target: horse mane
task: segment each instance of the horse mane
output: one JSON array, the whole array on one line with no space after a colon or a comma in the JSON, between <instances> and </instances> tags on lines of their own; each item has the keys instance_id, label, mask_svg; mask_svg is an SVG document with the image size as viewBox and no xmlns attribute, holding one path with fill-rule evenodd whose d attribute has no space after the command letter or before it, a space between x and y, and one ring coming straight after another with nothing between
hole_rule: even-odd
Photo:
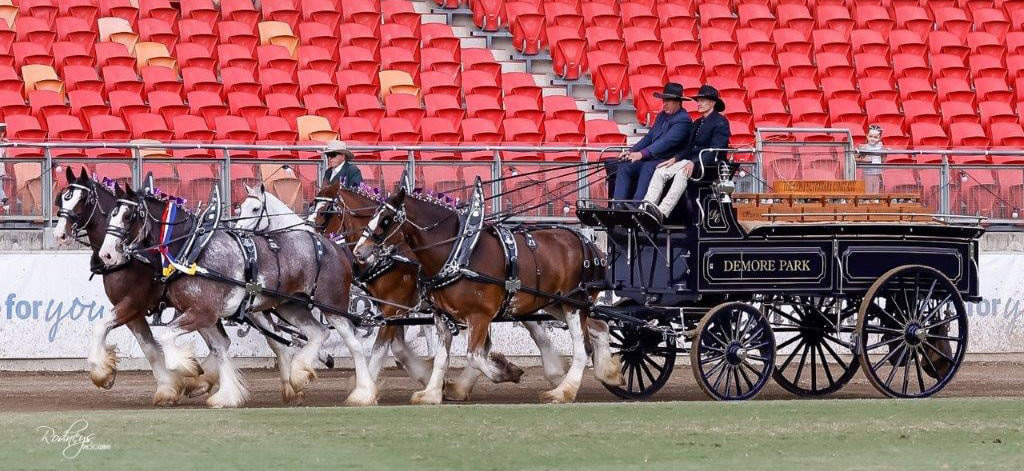
<instances>
[{"instance_id":1,"label":"horse mane","mask_svg":"<svg viewBox=\"0 0 1024 471\"><path fill-rule=\"evenodd\" d=\"M442 209L455 212L459 212L458 202L458 198L453 198L442 193L435 193L427 191L421 188L417 188L407 194L407 196L432 205Z\"/></svg>"}]
</instances>

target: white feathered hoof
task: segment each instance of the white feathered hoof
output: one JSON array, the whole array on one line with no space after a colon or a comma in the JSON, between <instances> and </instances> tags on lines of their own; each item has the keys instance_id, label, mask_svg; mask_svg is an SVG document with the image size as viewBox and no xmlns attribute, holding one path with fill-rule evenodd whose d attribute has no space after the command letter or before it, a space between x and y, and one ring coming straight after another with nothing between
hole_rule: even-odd
<instances>
[{"instance_id":1,"label":"white feathered hoof","mask_svg":"<svg viewBox=\"0 0 1024 471\"><path fill-rule=\"evenodd\" d=\"M441 390L424 390L422 391L418 391L413 394L411 398L411 404L416 405L438 405L442 403L442 397L443 395Z\"/></svg>"},{"instance_id":2,"label":"white feathered hoof","mask_svg":"<svg viewBox=\"0 0 1024 471\"><path fill-rule=\"evenodd\" d=\"M353 390L345 401L345 405L358 407L365 406L372 406L377 405L377 392L376 388L368 387L358 388Z\"/></svg>"},{"instance_id":3,"label":"white feathered hoof","mask_svg":"<svg viewBox=\"0 0 1024 471\"><path fill-rule=\"evenodd\" d=\"M620 387L625 385L625 380L621 371L621 363L619 358L613 356L608 361L600 363L599 368L595 372L598 379L604 384L612 386Z\"/></svg>"},{"instance_id":4,"label":"white feathered hoof","mask_svg":"<svg viewBox=\"0 0 1024 471\"><path fill-rule=\"evenodd\" d=\"M317 378L317 374L315 370L307 366L294 366L290 375L290 380L293 390L297 393L305 390L312 381L312 380Z\"/></svg>"},{"instance_id":5,"label":"white feathered hoof","mask_svg":"<svg viewBox=\"0 0 1024 471\"><path fill-rule=\"evenodd\" d=\"M165 349L165 362L168 369L175 374L188 377L197 377L203 374L203 370L199 361L192 355L191 346L187 346L183 348L169 348Z\"/></svg>"},{"instance_id":6,"label":"white feathered hoof","mask_svg":"<svg viewBox=\"0 0 1024 471\"><path fill-rule=\"evenodd\" d=\"M245 401L239 397L230 397L226 394L220 394L224 391L222 387L217 393L209 397L206 402L209 407L217 409L224 408L236 408L241 406Z\"/></svg>"},{"instance_id":7,"label":"white feathered hoof","mask_svg":"<svg viewBox=\"0 0 1024 471\"><path fill-rule=\"evenodd\" d=\"M153 399L153 405L160 407L172 407L178 404L182 396L180 390L170 385L162 385L158 387Z\"/></svg>"},{"instance_id":8,"label":"white feathered hoof","mask_svg":"<svg viewBox=\"0 0 1024 471\"><path fill-rule=\"evenodd\" d=\"M184 380L183 394L189 398L195 398L210 393L214 388L214 384L205 376L193 377L185 377Z\"/></svg>"},{"instance_id":9,"label":"white feathered hoof","mask_svg":"<svg viewBox=\"0 0 1024 471\"><path fill-rule=\"evenodd\" d=\"M99 364L93 366L90 371L90 379L94 385L102 389L110 389L115 384L117 369L116 347L108 344L105 348L105 353Z\"/></svg>"},{"instance_id":10,"label":"white feathered hoof","mask_svg":"<svg viewBox=\"0 0 1024 471\"><path fill-rule=\"evenodd\" d=\"M458 382L450 380L446 380L444 386L443 397L445 401L458 402L465 402L469 400L470 392L467 388L462 387Z\"/></svg>"},{"instance_id":11,"label":"white feathered hoof","mask_svg":"<svg viewBox=\"0 0 1024 471\"><path fill-rule=\"evenodd\" d=\"M548 391L542 392L540 396L541 401L544 402L554 404L571 403L575 401L577 388L564 387L560 387Z\"/></svg>"}]
</instances>

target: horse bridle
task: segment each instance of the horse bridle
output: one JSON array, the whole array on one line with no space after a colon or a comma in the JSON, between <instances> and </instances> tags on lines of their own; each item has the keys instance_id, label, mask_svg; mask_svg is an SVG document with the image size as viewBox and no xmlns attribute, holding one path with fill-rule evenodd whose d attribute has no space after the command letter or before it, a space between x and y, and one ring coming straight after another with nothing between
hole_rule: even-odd
<instances>
[{"instance_id":1,"label":"horse bridle","mask_svg":"<svg viewBox=\"0 0 1024 471\"><path fill-rule=\"evenodd\" d=\"M139 195L138 200L123 198L117 199L111 214L115 216L120 210L129 211L128 207L134 207L135 210L126 214L122 219L123 227L118 227L109 223L106 229L107 236L111 236L120 241L124 255L130 256L136 247L147 237L149 232L150 220L147 207L143 197ZM138 217L142 219L143 225L139 230L134 239L130 243L127 239L127 236L130 231L134 220Z\"/></svg>"},{"instance_id":2,"label":"horse bridle","mask_svg":"<svg viewBox=\"0 0 1024 471\"><path fill-rule=\"evenodd\" d=\"M343 228L345 224L345 219L347 212L339 209L339 199L337 196L333 198L321 196L315 196L312 202L312 209L316 215L324 215L324 222L318 226L314 221L308 221L306 222L318 232L324 232L330 224L330 219L329 215L334 214L341 214L342 219L341 224ZM325 204L324 210L317 210L317 206L321 203Z\"/></svg>"},{"instance_id":3,"label":"horse bridle","mask_svg":"<svg viewBox=\"0 0 1024 471\"><path fill-rule=\"evenodd\" d=\"M87 218L83 224L79 225L78 222L80 215L73 211L65 208L61 206L57 213L58 217L62 217L72 224L71 231L76 239L80 237L79 228L87 227L91 222L98 210L98 198L95 191L95 188L77 183L70 183L63 192L63 199L69 199L71 195L67 190L74 189L82 190L86 196L82 204L91 204L92 207ZM105 215L100 209L99 211Z\"/></svg>"}]
</instances>

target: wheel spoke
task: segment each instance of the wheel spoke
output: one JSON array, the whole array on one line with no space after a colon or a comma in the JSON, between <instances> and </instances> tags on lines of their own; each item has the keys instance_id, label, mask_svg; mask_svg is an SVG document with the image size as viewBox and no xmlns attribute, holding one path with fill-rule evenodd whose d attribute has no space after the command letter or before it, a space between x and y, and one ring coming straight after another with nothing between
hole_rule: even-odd
<instances>
[{"instance_id":1,"label":"wheel spoke","mask_svg":"<svg viewBox=\"0 0 1024 471\"><path fill-rule=\"evenodd\" d=\"M805 341L801 338L800 342L794 350L790 354L779 369L784 370L800 351L802 346L805 345Z\"/></svg>"},{"instance_id":2,"label":"wheel spoke","mask_svg":"<svg viewBox=\"0 0 1024 471\"><path fill-rule=\"evenodd\" d=\"M721 368L728 363L724 358L715 365L711 368L705 371L705 375L704 373L705 378L709 378L716 372Z\"/></svg>"},{"instance_id":3,"label":"wheel spoke","mask_svg":"<svg viewBox=\"0 0 1024 471\"><path fill-rule=\"evenodd\" d=\"M899 358L896 363L892 365L892 369L889 374L885 383L887 387L891 387L891 383L895 376L896 371L899 369L898 364L907 356L908 349L902 347L906 346L901 344L900 348L902 352Z\"/></svg>"},{"instance_id":4,"label":"wheel spoke","mask_svg":"<svg viewBox=\"0 0 1024 471\"><path fill-rule=\"evenodd\" d=\"M921 394L926 390L922 373L922 367L920 361L918 350L915 348L913 352L913 358L915 365L917 380Z\"/></svg>"},{"instance_id":5,"label":"wheel spoke","mask_svg":"<svg viewBox=\"0 0 1024 471\"><path fill-rule=\"evenodd\" d=\"M922 342L921 345L924 345L940 355L946 360L953 364L957 363L953 359L928 342Z\"/></svg>"},{"instance_id":6,"label":"wheel spoke","mask_svg":"<svg viewBox=\"0 0 1024 471\"><path fill-rule=\"evenodd\" d=\"M739 372L737 372L741 369L737 366L732 369L733 378L736 388L736 397L742 396L743 393L741 389L740 378Z\"/></svg>"},{"instance_id":7,"label":"wheel spoke","mask_svg":"<svg viewBox=\"0 0 1024 471\"><path fill-rule=\"evenodd\" d=\"M920 314L928 304L933 296L935 287L939 280L934 278L926 296L923 301L918 304L917 311ZM920 319L923 315L923 314L917 318Z\"/></svg>"},{"instance_id":8,"label":"wheel spoke","mask_svg":"<svg viewBox=\"0 0 1024 471\"><path fill-rule=\"evenodd\" d=\"M816 345L809 345L810 354L811 378L811 390L817 390L817 364L816 357L817 359Z\"/></svg>"},{"instance_id":9,"label":"wheel spoke","mask_svg":"<svg viewBox=\"0 0 1024 471\"><path fill-rule=\"evenodd\" d=\"M871 345L865 347L865 352L873 350L878 348L882 346L889 345L896 342L904 340L902 337L896 337L891 339Z\"/></svg>"},{"instance_id":10,"label":"wheel spoke","mask_svg":"<svg viewBox=\"0 0 1024 471\"><path fill-rule=\"evenodd\" d=\"M941 335L933 335L929 334L925 336L928 339L935 339L949 341L958 342L958 343L962 341L962 339L958 337L947 336Z\"/></svg>"},{"instance_id":11,"label":"wheel spoke","mask_svg":"<svg viewBox=\"0 0 1024 471\"><path fill-rule=\"evenodd\" d=\"M643 377L639 370L640 368L636 365L634 363L633 368L638 371L637 372L636 376L638 383L640 392L647 388L644 384Z\"/></svg>"},{"instance_id":12,"label":"wheel spoke","mask_svg":"<svg viewBox=\"0 0 1024 471\"><path fill-rule=\"evenodd\" d=\"M841 358L832 348L827 342L822 342L823 348L828 351L833 358L841 365L844 371L849 368L848 366Z\"/></svg>"},{"instance_id":13,"label":"wheel spoke","mask_svg":"<svg viewBox=\"0 0 1024 471\"><path fill-rule=\"evenodd\" d=\"M741 367L737 369L745 381L747 385L749 390L753 390L755 386L753 385L755 384L749 377L745 369ZM746 363L741 363L741 365L746 365Z\"/></svg>"},{"instance_id":14,"label":"wheel spoke","mask_svg":"<svg viewBox=\"0 0 1024 471\"><path fill-rule=\"evenodd\" d=\"M640 362L640 366L650 382L652 386L657 382L655 376L645 362Z\"/></svg>"},{"instance_id":15,"label":"wheel spoke","mask_svg":"<svg viewBox=\"0 0 1024 471\"><path fill-rule=\"evenodd\" d=\"M635 367L631 362L628 367L628 378L627 385L630 391L634 391L634 377Z\"/></svg>"},{"instance_id":16,"label":"wheel spoke","mask_svg":"<svg viewBox=\"0 0 1024 471\"><path fill-rule=\"evenodd\" d=\"M664 374L665 370L664 369L664 365L660 365L652 359L647 355L643 355L643 360L647 362L657 370L658 370L659 374Z\"/></svg>"},{"instance_id":17,"label":"wheel spoke","mask_svg":"<svg viewBox=\"0 0 1024 471\"><path fill-rule=\"evenodd\" d=\"M793 337L778 345L777 344L776 350L780 350L789 345L802 339L802 336L795 336Z\"/></svg>"},{"instance_id":18,"label":"wheel spoke","mask_svg":"<svg viewBox=\"0 0 1024 471\"><path fill-rule=\"evenodd\" d=\"M712 339L717 340L719 344L723 347L728 346L729 342L720 337L714 332L713 328L707 328L706 331ZM705 337L701 336L701 343L704 344L704 338Z\"/></svg>"},{"instance_id":19,"label":"wheel spoke","mask_svg":"<svg viewBox=\"0 0 1024 471\"><path fill-rule=\"evenodd\" d=\"M939 312L942 306L943 306L952 299L953 295L954 294L950 293L941 301L934 307L930 309L926 316L922 319L921 324L926 324L931 321L935 314Z\"/></svg>"},{"instance_id":20,"label":"wheel spoke","mask_svg":"<svg viewBox=\"0 0 1024 471\"><path fill-rule=\"evenodd\" d=\"M910 371L910 363L911 365L910 353L914 349L908 349L904 366L902 386L901 393L906 396L909 381Z\"/></svg>"},{"instance_id":21,"label":"wheel spoke","mask_svg":"<svg viewBox=\"0 0 1024 471\"><path fill-rule=\"evenodd\" d=\"M904 333L902 330L889 328L879 325L865 325L864 330L869 333L882 334L887 333L891 333L899 335L903 335Z\"/></svg>"},{"instance_id":22,"label":"wheel spoke","mask_svg":"<svg viewBox=\"0 0 1024 471\"><path fill-rule=\"evenodd\" d=\"M715 391L719 391L718 387L721 383L722 380L729 368L729 364L726 362L720 372L712 387Z\"/></svg>"},{"instance_id":23,"label":"wheel spoke","mask_svg":"<svg viewBox=\"0 0 1024 471\"><path fill-rule=\"evenodd\" d=\"M896 347L892 349L878 362L876 367L872 367L872 371L877 373L878 369L879 369L898 352L905 348L906 344L902 343Z\"/></svg>"},{"instance_id":24,"label":"wheel spoke","mask_svg":"<svg viewBox=\"0 0 1024 471\"><path fill-rule=\"evenodd\" d=\"M829 385L835 384L835 380L831 372L822 344L818 344L817 348L820 355L823 368Z\"/></svg>"},{"instance_id":25,"label":"wheel spoke","mask_svg":"<svg viewBox=\"0 0 1024 471\"><path fill-rule=\"evenodd\" d=\"M798 364L795 378L792 383L796 384L799 383L803 368L806 362L807 353L810 348L810 344L804 344L803 352L800 359Z\"/></svg>"},{"instance_id":26,"label":"wheel spoke","mask_svg":"<svg viewBox=\"0 0 1024 471\"><path fill-rule=\"evenodd\" d=\"M730 386L732 378L732 370L733 366L729 365L724 371L725 378L725 382L724 389L727 396L729 394Z\"/></svg>"},{"instance_id":27,"label":"wheel spoke","mask_svg":"<svg viewBox=\"0 0 1024 471\"><path fill-rule=\"evenodd\" d=\"M745 343L756 338L760 336L764 333L765 327L764 325L758 325L756 330L747 333L740 339L740 343Z\"/></svg>"},{"instance_id":28,"label":"wheel spoke","mask_svg":"<svg viewBox=\"0 0 1024 471\"><path fill-rule=\"evenodd\" d=\"M927 325L921 328L928 330L950 323L955 320L959 320L961 316L959 314L954 316L953 316L937 322L933 324Z\"/></svg>"}]
</instances>

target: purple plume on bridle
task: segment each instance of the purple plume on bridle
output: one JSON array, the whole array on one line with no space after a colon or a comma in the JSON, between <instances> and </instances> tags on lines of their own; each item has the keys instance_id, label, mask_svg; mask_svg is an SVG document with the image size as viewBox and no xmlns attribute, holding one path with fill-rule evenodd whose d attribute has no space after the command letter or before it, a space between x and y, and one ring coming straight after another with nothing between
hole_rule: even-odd
<instances>
[{"instance_id":1,"label":"purple plume on bridle","mask_svg":"<svg viewBox=\"0 0 1024 471\"><path fill-rule=\"evenodd\" d=\"M102 184L110 190L112 191L114 190L116 185L116 181L107 177L103 177Z\"/></svg>"},{"instance_id":2,"label":"purple plume on bridle","mask_svg":"<svg viewBox=\"0 0 1024 471\"><path fill-rule=\"evenodd\" d=\"M435 193L432 191L421 188L415 188L409 195L417 199L454 210L457 209L457 200L441 193Z\"/></svg>"}]
</instances>

